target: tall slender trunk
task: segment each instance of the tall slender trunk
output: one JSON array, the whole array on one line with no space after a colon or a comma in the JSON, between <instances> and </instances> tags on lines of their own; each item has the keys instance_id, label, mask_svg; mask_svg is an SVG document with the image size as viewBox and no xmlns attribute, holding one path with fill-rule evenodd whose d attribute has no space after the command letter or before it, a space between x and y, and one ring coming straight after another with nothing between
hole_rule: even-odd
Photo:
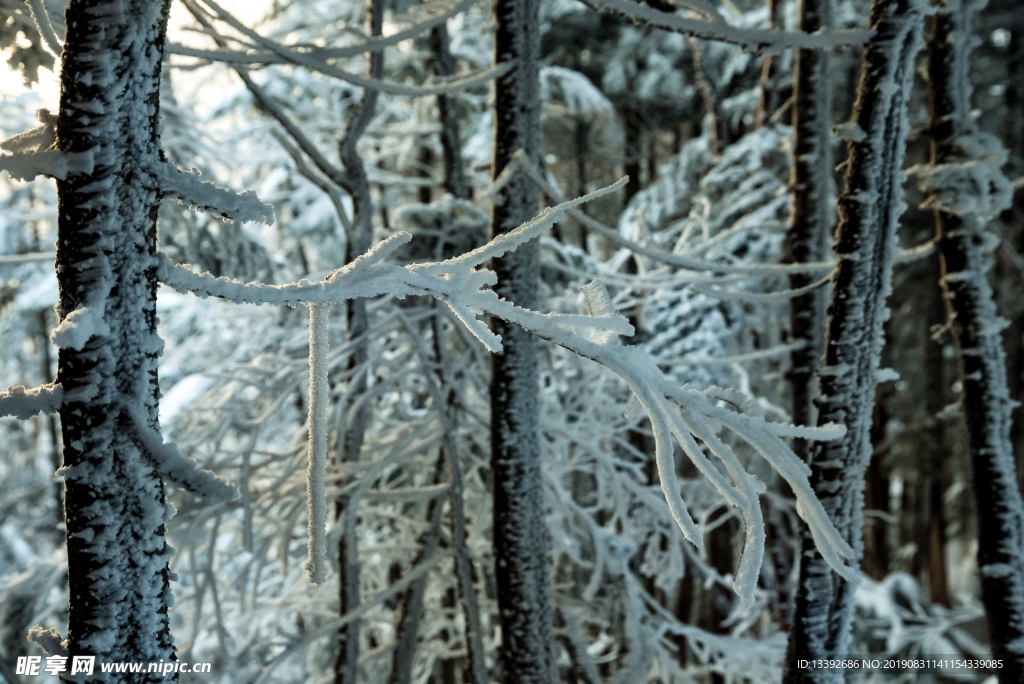
<instances>
[{"instance_id":1,"label":"tall slender trunk","mask_svg":"<svg viewBox=\"0 0 1024 684\"><path fill-rule=\"evenodd\" d=\"M947 481L944 464L952 454L944 417L940 415L950 400L950 383L943 351L946 338L932 339L932 330L942 327L946 317L945 304L940 288L934 287L940 279L940 265L937 258L929 264L928 283L932 285L928 292L928 311L923 342L927 383L926 407L928 418L925 436L926 450L925 461L920 465L927 484L928 535L926 544L929 582L929 593L932 602L949 607L950 603L945 555L945 520L943 514L942 496Z\"/></svg>"},{"instance_id":2,"label":"tall slender trunk","mask_svg":"<svg viewBox=\"0 0 1024 684\"><path fill-rule=\"evenodd\" d=\"M493 356L491 390L491 462L493 481L493 533L499 616L502 638L501 658L504 681L517 684L546 684L552 680L554 639L549 580L549 547L545 522L544 488L540 464L538 366L536 342L528 332L492 317L493 332L501 336L504 351ZM512 160L512 155L521 148L534 165L540 166L540 105L538 72L540 27L538 0L495 0L493 8L497 23L495 38L495 60L514 64L514 68L495 82L495 141L492 177L496 178ZM497 280L496 294L523 307L536 308L539 253L537 243L532 242L492 263ZM538 213L539 191L524 172L517 172L497 195L492 218L492 234L505 234Z\"/></svg>"},{"instance_id":3,"label":"tall slender trunk","mask_svg":"<svg viewBox=\"0 0 1024 684\"><path fill-rule=\"evenodd\" d=\"M437 367L439 390L434 397L443 413L444 435L434 482L443 483L447 469L450 489L449 496L452 520L452 543L456 550L455 569L466 627L467 679L471 684L485 684L487 677L478 607L472 582L466 541L461 472L455 447L455 396L447 391L443 370L446 366L444 338L440 302L434 301L435 316L431 318L433 342L433 362ZM401 612L396 631L396 643L389 682L396 684L408 684L411 680L427 579L425 575L403 593ZM469 199L471 193L462 162L460 136L456 102L449 95L441 94L437 96L445 170L443 185L448 192L460 199ZM455 61L449 50L449 36L443 24L431 30L430 41L433 71L439 76L451 76L455 71ZM442 500L434 499L428 506L426 516L430 526L421 551L412 566L430 558L436 550L440 539ZM449 658L441 661L440 671L443 682L455 682L455 661ZM455 591L449 591L441 601L445 607L455 608ZM446 629L441 638L448 638ZM446 245L439 245L440 252Z\"/></svg>"},{"instance_id":4,"label":"tall slender trunk","mask_svg":"<svg viewBox=\"0 0 1024 684\"><path fill-rule=\"evenodd\" d=\"M444 159L444 189L459 199L470 199L471 189L464 170L458 115L458 103L455 95L439 94L437 100L441 131L440 135ZM454 58L450 51L450 43L446 26L442 24L431 30L429 42L432 54L433 70L439 76L444 77L454 75L456 66Z\"/></svg>"},{"instance_id":5,"label":"tall slender trunk","mask_svg":"<svg viewBox=\"0 0 1024 684\"><path fill-rule=\"evenodd\" d=\"M60 111L57 126L57 145L62 151L93 162L57 185L59 209L56 267L59 286L59 317L68 335L60 343L57 381L63 386L65 401L60 411L64 450L65 504L69 574L68 652L95 655L98 662L172 660L174 651L167 615L171 597L168 566L171 551L163 535L167 511L163 482L123 430L126 409L140 408L152 428L158 428L157 358L163 347L156 330L156 225L159 196L155 173L162 156L159 147L159 85L169 1L119 0L72 0L67 12L67 32L62 55ZM132 682L169 681L158 674L132 674ZM128 681L125 675L108 681Z\"/></svg>"},{"instance_id":6,"label":"tall slender trunk","mask_svg":"<svg viewBox=\"0 0 1024 684\"><path fill-rule=\"evenodd\" d=\"M793 264L825 260L833 224L834 205L830 201L832 171L831 134L831 89L828 79L829 53L821 50L796 50L794 56L792 120L794 142L790 179L793 196L785 248L785 260ZM825 294L821 289L790 300L790 340L804 344L792 352L789 378L791 385L793 422L798 425L812 425L816 414L812 402L815 391L814 371L824 350L825 325L824 310ZM831 0L798 0L798 29L810 33L829 27L831 22ZM806 274L794 274L789 277L790 288L797 289L809 285L813 278ZM793 445L797 455L807 459L808 441L796 440Z\"/></svg>"},{"instance_id":7,"label":"tall slender trunk","mask_svg":"<svg viewBox=\"0 0 1024 684\"><path fill-rule=\"evenodd\" d=\"M358 141L372 119L378 98L379 92L367 87L339 145L339 154L348 181L352 187L353 219L346 250L346 264L368 251L372 242L372 201L369 184L363 161L357 150ZM350 361L350 369L358 369L352 379L351 404L341 408L345 411L344 430L340 438L341 460L358 461L368 424L370 407L363 398L367 387L367 343L368 322L365 299L360 298L347 301L347 331L349 340L362 340L354 347ZM358 607L360 602L360 565L357 542L357 505L350 506L348 498L342 494L335 503L336 513L342 524L342 533L338 545L339 573L339 613L344 614ZM335 663L335 684L356 684L358 669L360 620L353 620L338 630L338 650ZM371 36L382 36L384 0L371 0L368 10ZM379 80L383 73L384 52L370 54L369 76Z\"/></svg>"},{"instance_id":8,"label":"tall slender trunk","mask_svg":"<svg viewBox=\"0 0 1024 684\"><path fill-rule=\"evenodd\" d=\"M889 511L889 481L884 471L882 462L889 451L885 427L888 421L888 414L886 410L886 394L883 387L877 388L871 430L872 453L865 479L865 509L885 512ZM867 523L864 540L864 551L861 567L866 574L876 581L881 581L888 573L889 568L888 521L876 517Z\"/></svg>"},{"instance_id":9,"label":"tall slender trunk","mask_svg":"<svg viewBox=\"0 0 1024 684\"><path fill-rule=\"evenodd\" d=\"M1020 565L1024 549L1024 503L1018 486L1010 432L1013 403L1008 393L1005 352L1001 340L1002 320L998 315L986 272L991 264L991 250L999 241L985 231L987 216L980 215L974 207L947 200L941 186L932 188L942 276L940 280L945 297L951 333L958 350L963 412L966 423L978 515L978 564L993 656L1004 664L997 674L1000 684L1024 681L1024 566ZM955 174L969 174L978 165L993 162L972 149L984 140L971 115L969 59L972 46L971 14L977 3L951 3L934 17L928 67L930 130L932 137L932 162ZM976 193L990 192L994 180L986 177Z\"/></svg>"},{"instance_id":10,"label":"tall slender trunk","mask_svg":"<svg viewBox=\"0 0 1024 684\"><path fill-rule=\"evenodd\" d=\"M845 189L838 203L839 217L834 248L839 258L827 323L825 357L819 372L821 389L818 424L837 423L847 426L847 434L837 441L816 443L811 455L811 485L832 521L860 558L863 551L862 535L865 473L871 458L870 432L878 370L884 338L883 325L889 313L885 302L892 289L892 263L899 220L903 210L903 160L908 129L907 101L913 80L914 59L920 46L922 8L916 0L875 0L868 23L876 32L864 50L861 79L851 125L856 127L850 144ZM816 660L848 652L854 587L833 572L819 553L808 530L803 531L801 565L785 680L788 684L839 681L841 673L797 667L798 660Z\"/></svg>"},{"instance_id":11,"label":"tall slender trunk","mask_svg":"<svg viewBox=\"0 0 1024 684\"><path fill-rule=\"evenodd\" d=\"M755 117L755 128L761 128L769 121L777 105L777 96L776 81L778 69L778 57L773 55L766 55L763 62L760 86L760 95ZM779 9L780 2L776 0L766 0L766 4L769 14L769 29L774 30L778 27ZM801 7L799 17L803 19L803 11Z\"/></svg>"}]
</instances>

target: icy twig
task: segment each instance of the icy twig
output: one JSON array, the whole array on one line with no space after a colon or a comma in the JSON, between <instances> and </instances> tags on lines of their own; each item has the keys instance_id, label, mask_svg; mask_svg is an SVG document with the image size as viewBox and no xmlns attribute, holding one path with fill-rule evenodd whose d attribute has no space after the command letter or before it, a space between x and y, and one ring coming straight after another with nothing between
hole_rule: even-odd
<instances>
[{"instance_id":1,"label":"icy twig","mask_svg":"<svg viewBox=\"0 0 1024 684\"><path fill-rule=\"evenodd\" d=\"M836 265L835 261L799 264L719 264L691 258L649 247L623 237L618 231L608 226L580 211L570 208L568 212L570 216L592 230L641 256L645 256L667 264L687 269L725 273L750 274L759 274L810 273L831 271ZM523 153L517 152L512 158L534 183L555 202L565 202L562 193L547 182Z\"/></svg>"},{"instance_id":2,"label":"icy twig","mask_svg":"<svg viewBox=\"0 0 1024 684\"><path fill-rule=\"evenodd\" d=\"M393 236L323 281L274 286L247 284L195 274L161 256L158 276L179 291L273 304L317 303L380 294L430 294L445 302L466 326L491 351L501 350L501 341L475 315L487 312L604 366L626 380L651 420L656 442L656 459L662 486L671 514L687 539L698 546L703 544L700 531L690 516L680 493L673 454L673 436L698 468L743 515L747 540L734 585L743 599L751 599L763 550L763 528L757 496L764 487L747 474L724 441L715 436L722 425L750 444L789 482L797 496L799 514L806 520L824 558L842 575L853 579L857 572L842 561L853 556L853 550L844 542L810 487L807 467L779 437L786 434L821 440L839 439L846 430L840 426L809 428L767 422L760 407L741 395L711 388L705 393L673 384L658 368L653 359L640 348L618 346L617 335L634 333L631 325L616 312L603 286L596 282L582 288L592 315L544 314L516 306L483 287L494 283L494 273L476 268L512 250L547 230L575 205L619 188L622 182L544 211L533 220L473 251L442 262L399 266L382 263L386 256L411 239L406 233ZM711 463L693 438L697 436L725 466L733 482L729 482Z\"/></svg>"},{"instance_id":3,"label":"icy twig","mask_svg":"<svg viewBox=\"0 0 1024 684\"><path fill-rule=\"evenodd\" d=\"M188 491L201 497L211 503L225 503L237 499L239 495L238 489L224 479L200 467L197 462L180 454L173 443L164 443L161 434L149 426L146 419L137 407L121 404L122 414L126 419L124 422L132 440L159 472Z\"/></svg>"},{"instance_id":4,"label":"icy twig","mask_svg":"<svg viewBox=\"0 0 1024 684\"><path fill-rule=\"evenodd\" d=\"M433 85L415 86L407 86L351 73L334 66L310 53L298 52L260 35L246 26L213 0L199 0L211 10L215 16L262 47L269 50L280 57L287 63L305 67L364 88L395 95L414 96L427 96L455 92L486 83L504 75L512 69L513 65L502 63L466 76Z\"/></svg>"},{"instance_id":5,"label":"icy twig","mask_svg":"<svg viewBox=\"0 0 1024 684\"><path fill-rule=\"evenodd\" d=\"M431 17L386 37L370 38L356 45L341 47L308 48L284 45L280 47L296 52L307 54L319 60L325 60L353 57L363 53L375 52L417 36L445 22L450 18L468 9L480 0L460 0L456 3ZM287 63L286 59L273 51L249 52L236 51L224 49L212 50L199 49L177 44L168 44L166 48L167 53L204 59L235 65L243 64L254 65L278 64Z\"/></svg>"},{"instance_id":6,"label":"icy twig","mask_svg":"<svg viewBox=\"0 0 1024 684\"><path fill-rule=\"evenodd\" d=\"M310 583L319 584L326 580L326 543L325 539L326 515L325 475L327 444L328 366L328 311L326 303L309 305L309 364L310 370L309 393L309 432L307 481L308 529L309 536L308 555L305 567Z\"/></svg>"},{"instance_id":7,"label":"icy twig","mask_svg":"<svg viewBox=\"0 0 1024 684\"><path fill-rule=\"evenodd\" d=\"M11 255L0 255L0 266L18 266L29 263L50 262L54 262L56 255L54 252L35 252L30 253Z\"/></svg>"},{"instance_id":8,"label":"icy twig","mask_svg":"<svg viewBox=\"0 0 1024 684\"><path fill-rule=\"evenodd\" d=\"M823 278L806 286L773 292L761 293L738 290L726 290L696 282L690 285L691 288L706 296L721 300L737 300L764 303L782 301L801 296L814 291L832 282L836 272L834 270Z\"/></svg>"},{"instance_id":9,"label":"icy twig","mask_svg":"<svg viewBox=\"0 0 1024 684\"><path fill-rule=\"evenodd\" d=\"M583 0L584 3L596 10L621 16L641 26L666 30L705 40L714 40L738 45L749 51L764 53L778 53L787 48L811 48L824 49L847 45L862 45L874 34L872 30L824 31L813 33L742 28L731 26L723 22L714 22L699 20L665 12L627 0Z\"/></svg>"},{"instance_id":10,"label":"icy twig","mask_svg":"<svg viewBox=\"0 0 1024 684\"><path fill-rule=\"evenodd\" d=\"M346 210L341 196L336 187L322 178L312 169L308 167L299 150L281 133L277 130L270 132L292 158L298 173L312 183L328 196L334 207L340 222L349 239L351 239L351 221Z\"/></svg>"},{"instance_id":11,"label":"icy twig","mask_svg":"<svg viewBox=\"0 0 1024 684\"><path fill-rule=\"evenodd\" d=\"M0 417L14 417L24 421L37 413L49 414L56 413L63 403L63 387L59 384L49 384L28 390L23 386L9 386L6 392L0 392Z\"/></svg>"},{"instance_id":12,"label":"icy twig","mask_svg":"<svg viewBox=\"0 0 1024 684\"><path fill-rule=\"evenodd\" d=\"M30 12L31 17L42 39L44 44L53 55L59 58L62 53L62 43L57 37L49 18L49 16L44 4L43 0L25 0Z\"/></svg>"},{"instance_id":13,"label":"icy twig","mask_svg":"<svg viewBox=\"0 0 1024 684\"><path fill-rule=\"evenodd\" d=\"M229 221L253 222L269 225L274 221L273 206L261 202L254 192L250 190L239 193L229 189L219 187L213 181L199 181L200 171L194 168L189 173L183 172L169 163L160 166L158 178L162 195L176 198L191 209L208 213Z\"/></svg>"}]
</instances>

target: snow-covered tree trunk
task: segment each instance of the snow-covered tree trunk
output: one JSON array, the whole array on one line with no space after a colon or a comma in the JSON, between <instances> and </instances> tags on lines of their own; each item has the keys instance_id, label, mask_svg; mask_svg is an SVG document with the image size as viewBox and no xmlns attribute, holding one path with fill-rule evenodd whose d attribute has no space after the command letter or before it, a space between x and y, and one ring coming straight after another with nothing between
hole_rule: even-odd
<instances>
[{"instance_id":1,"label":"snow-covered tree trunk","mask_svg":"<svg viewBox=\"0 0 1024 684\"><path fill-rule=\"evenodd\" d=\"M59 325L52 338L60 349L57 379L65 393L60 411L64 450L65 506L70 594L67 650L72 654L94 654L99 662L172 660L174 650L168 626L170 549L164 538L164 523L168 516L162 479L130 437L131 410L158 430L157 359L163 347L156 330L156 225L159 196L154 171L160 165L158 93L169 0L73 0L67 11L67 31L62 58L60 107L55 144L82 171L58 182L59 219L56 264L59 286ZM130 681L171 681L161 675L133 674ZM129 681L115 676L106 681Z\"/></svg>"},{"instance_id":2,"label":"snow-covered tree trunk","mask_svg":"<svg viewBox=\"0 0 1024 684\"><path fill-rule=\"evenodd\" d=\"M794 52L792 105L793 151L790 180L793 196L785 249L786 260L793 263L825 261L833 222L834 205L830 201L830 187L833 167L831 149L831 87L828 79L829 51L801 49ZM824 310L824 290L818 289L790 300L790 341L803 343L791 352L790 378L792 398L792 421L799 425L810 425L815 417L812 401L814 394L813 373L822 354L825 329ZM831 0L799 0L798 5L798 29L810 33L829 27L831 20ZM816 276L792 273L789 278L790 288L797 289L810 285ZM793 446L797 454L806 458L808 443L799 439Z\"/></svg>"},{"instance_id":3,"label":"snow-covered tree trunk","mask_svg":"<svg viewBox=\"0 0 1024 684\"><path fill-rule=\"evenodd\" d=\"M546 684L552 680L553 628L549 581L549 558L539 440L539 397L536 341L531 334L503 320L492 318L492 331L501 337L504 351L493 356L491 392L491 460L493 483L493 545L502 642L502 669L505 682L519 684ZM539 63L539 0L495 0L493 7L496 20L495 51L497 62L511 62L515 67L496 81L495 118L496 124L493 173L495 179L511 164L513 155L521 148L534 165L539 167L540 114ZM539 251L536 241L493 261L497 295L522 307L535 308L537 301ZM495 198L492 225L493 235L505 234L535 216L539 207L539 190L525 173L517 169Z\"/></svg>"},{"instance_id":4,"label":"snow-covered tree trunk","mask_svg":"<svg viewBox=\"0 0 1024 684\"><path fill-rule=\"evenodd\" d=\"M1008 391L1005 353L1000 335L1006 323L998 315L987 273L992 261L991 252L1000 239L986 230L987 220L1012 202L1012 191L999 169L1006 155L998 141L980 132L971 115L971 89L969 59L975 41L971 26L971 13L986 3L957 0L946 2L934 18L928 65L932 166L919 173L923 190L932 191L928 203L934 207L942 272L940 280L948 310L950 330L959 353L962 410L966 422L978 516L978 565L993 657L1004 663L997 676L1001 684L1024 681L1024 506L1017 480L1010 430L1013 403Z\"/></svg>"},{"instance_id":5,"label":"snow-covered tree trunk","mask_svg":"<svg viewBox=\"0 0 1024 684\"><path fill-rule=\"evenodd\" d=\"M908 129L907 105L925 10L922 0L875 0L868 22L877 31L864 50L861 79L852 121L842 128L850 143L845 188L838 202L839 219L834 247L838 261L827 325L825 355L820 371L819 425L838 423L848 427L843 438L830 442L818 442L812 452L812 486L831 519L859 559L863 552L862 523L864 476L871 457L870 429L882 346L884 342L883 325L889 314L885 299L890 295L897 226L905 207L902 197L904 151ZM843 675L827 670L812 670L795 667L799 659L816 660L848 651L855 585L834 574L818 551L809 532L805 531L802 541L800 574L785 682L837 682Z\"/></svg>"}]
</instances>

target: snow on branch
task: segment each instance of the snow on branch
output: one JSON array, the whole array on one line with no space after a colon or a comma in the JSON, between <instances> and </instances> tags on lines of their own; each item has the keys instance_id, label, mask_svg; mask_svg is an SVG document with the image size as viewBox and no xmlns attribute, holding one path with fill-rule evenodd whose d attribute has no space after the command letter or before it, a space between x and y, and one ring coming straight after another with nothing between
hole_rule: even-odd
<instances>
[{"instance_id":1,"label":"snow on branch","mask_svg":"<svg viewBox=\"0 0 1024 684\"><path fill-rule=\"evenodd\" d=\"M62 53L62 43L57 37L49 18L49 14L45 7L43 0L25 0L30 12L31 17L42 39L44 44L53 55L59 58Z\"/></svg>"},{"instance_id":2,"label":"snow on branch","mask_svg":"<svg viewBox=\"0 0 1024 684\"><path fill-rule=\"evenodd\" d=\"M229 189L219 187L213 181L199 181L201 172L194 167L190 173L183 172L168 163L161 166L158 176L159 188L162 195L176 198L191 209L208 213L229 221L249 221L269 225L274 222L274 211L271 205L262 203L253 191L249 190L239 193Z\"/></svg>"},{"instance_id":3,"label":"snow on branch","mask_svg":"<svg viewBox=\"0 0 1024 684\"><path fill-rule=\"evenodd\" d=\"M619 232L584 213L574 209L568 209L570 216L595 232L638 254L671 265L686 269L712 272L746 274L763 274L816 273L833 271L836 265L835 261L794 264L737 264L715 263L693 258L647 246L623 237ZM546 181L521 149L513 155L513 160L542 191L555 202L564 203L564 197L561 192ZM499 184L506 183L512 174L511 163L494 182L487 193L493 194Z\"/></svg>"},{"instance_id":4,"label":"snow on branch","mask_svg":"<svg viewBox=\"0 0 1024 684\"><path fill-rule=\"evenodd\" d=\"M798 512L808 524L823 557L844 577L857 578L857 571L842 560L854 556L814 494L808 480L810 470L781 439L785 436L824 440L840 439L846 428L830 424L816 429L768 422L759 406L739 393L713 388L703 392L677 385L659 370L654 360L643 349L618 345L617 335L633 335L633 328L614 308L605 288L596 281L582 289L591 315L545 314L516 306L485 287L496 283L494 272L480 267L545 232L575 206L620 188L626 178L611 186L542 211L536 218L474 250L445 261L400 266L383 263L386 257L412 238L406 233L396 234L320 282L301 281L281 286L242 283L205 274L196 274L160 255L158 278L178 291L258 303L311 305L311 352L310 450L311 540L316 545L320 529L313 506L321 503L317 480L322 478L318 453L327 428L319 418L321 382L327 385L321 357L326 357L326 325L314 312L321 303L373 295L432 295L446 303L462 323L491 351L501 352L501 340L476 316L488 313L600 364L624 378L651 420L656 442L656 461L669 509L686 538L699 547L703 544L700 530L687 511L675 472L673 439L730 504L741 510L747 539L733 587L744 600L752 598L764 550L764 527L758 496L765 487L745 470L729 445L718 435L724 428L754 448L788 482L796 494ZM724 465L728 478L710 460L704 449ZM313 572L319 550L310 548Z\"/></svg>"},{"instance_id":5,"label":"snow on branch","mask_svg":"<svg viewBox=\"0 0 1024 684\"><path fill-rule=\"evenodd\" d=\"M30 181L40 175L65 180L69 174L92 171L93 161L91 152L68 154L53 148L56 138L56 126L57 118L46 109L38 109L35 114L42 125L6 139L0 142L0 149L11 154L0 154L0 171L7 171L11 179Z\"/></svg>"},{"instance_id":6,"label":"snow on branch","mask_svg":"<svg viewBox=\"0 0 1024 684\"><path fill-rule=\"evenodd\" d=\"M0 171L7 171L12 180L32 181L39 175L65 180L69 171L67 155L59 150L47 150L38 152L22 152L0 156Z\"/></svg>"},{"instance_id":7,"label":"snow on branch","mask_svg":"<svg viewBox=\"0 0 1024 684\"><path fill-rule=\"evenodd\" d=\"M824 49L847 45L862 45L874 34L872 30L822 31L811 33L742 28L731 26L722 21L709 21L694 19L663 11L628 0L581 0L587 5L596 10L620 16L642 26L666 30L701 39L719 41L738 45L749 51L764 53L778 53L787 48Z\"/></svg>"},{"instance_id":8,"label":"snow on branch","mask_svg":"<svg viewBox=\"0 0 1024 684\"><path fill-rule=\"evenodd\" d=\"M19 266L24 264L46 262L54 262L56 257L55 252L32 252L30 253L8 255L0 255L0 266Z\"/></svg>"},{"instance_id":9,"label":"snow on branch","mask_svg":"<svg viewBox=\"0 0 1024 684\"><path fill-rule=\"evenodd\" d=\"M343 47L314 47L281 45L285 49L310 55L320 60L347 58L378 51L422 34L439 25L443 24L450 18L468 9L479 2L479 0L459 0L459 1L435 13L430 17L389 36L369 38L355 45ZM224 49L210 50L193 48L171 43L166 46L167 53L193 57L235 65L242 64L278 64L287 63L286 59L272 51L236 51ZM429 9L425 4L421 9Z\"/></svg>"},{"instance_id":10,"label":"snow on branch","mask_svg":"<svg viewBox=\"0 0 1024 684\"><path fill-rule=\"evenodd\" d=\"M147 421L138 408L122 403L121 408L130 437L143 454L161 474L190 492L199 496L211 503L223 503L235 500L239 495L237 488L226 480L200 467L197 462L180 454L176 447L171 443L164 443L161 434L149 426Z\"/></svg>"},{"instance_id":11,"label":"snow on branch","mask_svg":"<svg viewBox=\"0 0 1024 684\"><path fill-rule=\"evenodd\" d=\"M9 386L6 392L0 392L0 417L13 417L24 420L37 413L51 414L58 411L63 401L63 387L59 384L49 384L28 390L23 386Z\"/></svg>"},{"instance_id":12,"label":"snow on branch","mask_svg":"<svg viewBox=\"0 0 1024 684\"><path fill-rule=\"evenodd\" d=\"M309 364L310 368L308 421L309 425L307 483L308 527L308 556L305 567L309 581L314 584L326 582L326 509L325 476L327 445L328 365L328 309L326 303L309 304Z\"/></svg>"},{"instance_id":13,"label":"snow on branch","mask_svg":"<svg viewBox=\"0 0 1024 684\"><path fill-rule=\"evenodd\" d=\"M702 283L694 282L689 286L694 290L709 297L721 300L735 300L764 303L778 301L783 301L810 293L830 283L834 278L837 271L833 271L819 280L802 287L773 292L760 293L738 290L726 290L719 287L711 286Z\"/></svg>"},{"instance_id":14,"label":"snow on branch","mask_svg":"<svg viewBox=\"0 0 1024 684\"><path fill-rule=\"evenodd\" d=\"M338 68L310 52L301 52L266 38L248 27L212 0L199 0L211 10L214 16L257 44L278 56L283 63L301 66L350 83L354 85L388 94L416 97L436 95L455 92L491 81L508 73L514 66L510 63L503 63L451 80L418 86L408 86L370 77L361 76Z\"/></svg>"},{"instance_id":15,"label":"snow on branch","mask_svg":"<svg viewBox=\"0 0 1024 684\"><path fill-rule=\"evenodd\" d=\"M725 428L760 454L791 486L797 499L797 512L807 522L818 549L837 573L854 581L858 576L857 570L843 561L854 557L853 549L844 541L809 484L810 469L781 438L789 435L818 440L834 440L844 436L846 427L832 424L814 428L767 422L759 406L739 393L712 387L702 392L686 386L679 387L659 370L654 360L640 347L618 345L614 336L601 332L590 338L567 330L538 326L538 313L521 309L503 300L491 313L606 367L626 381L651 422L656 444L656 460L661 484L673 517L688 540L700 547L703 543L699 529L686 510L675 472L673 436L696 467L730 504L741 510L745 528L745 545L733 586L742 599L752 599L764 551L764 525L757 496L765 486L744 470L733 451L718 434ZM602 317L612 304L603 286L595 282L582 289L592 312ZM712 454L726 467L728 479L712 464L694 438L700 439Z\"/></svg>"}]
</instances>

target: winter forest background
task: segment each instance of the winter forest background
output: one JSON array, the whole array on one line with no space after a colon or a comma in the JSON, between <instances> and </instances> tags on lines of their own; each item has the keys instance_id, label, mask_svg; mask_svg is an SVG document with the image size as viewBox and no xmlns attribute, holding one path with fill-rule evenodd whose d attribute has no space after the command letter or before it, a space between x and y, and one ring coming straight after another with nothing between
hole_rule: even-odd
<instances>
[{"instance_id":1,"label":"winter forest background","mask_svg":"<svg viewBox=\"0 0 1024 684\"><path fill-rule=\"evenodd\" d=\"M211 662L212 674L137 675L123 681L371 683L838 683L843 674L796 667L797 660L859 653L999 660L1002 666L859 675L859 681L1024 682L1024 435L1016 408L1024 369L1024 9L1014 0L493 0L267 0L218 4L212 0L0 0L0 340L0 485L0 682L52 681L14 673L19 655L95 654L99 661Z\"/></svg>"}]
</instances>

